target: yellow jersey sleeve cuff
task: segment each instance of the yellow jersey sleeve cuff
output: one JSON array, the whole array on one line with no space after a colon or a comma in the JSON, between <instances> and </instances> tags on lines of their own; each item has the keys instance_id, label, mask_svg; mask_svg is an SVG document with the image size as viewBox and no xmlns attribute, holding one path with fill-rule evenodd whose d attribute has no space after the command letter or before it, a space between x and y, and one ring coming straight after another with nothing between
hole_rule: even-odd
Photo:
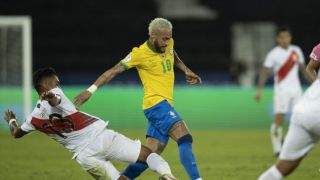
<instances>
[{"instance_id":1,"label":"yellow jersey sleeve cuff","mask_svg":"<svg viewBox=\"0 0 320 180\"><path fill-rule=\"evenodd\" d=\"M126 70L130 69L130 68L125 62L121 61L118 63L123 66Z\"/></svg>"}]
</instances>

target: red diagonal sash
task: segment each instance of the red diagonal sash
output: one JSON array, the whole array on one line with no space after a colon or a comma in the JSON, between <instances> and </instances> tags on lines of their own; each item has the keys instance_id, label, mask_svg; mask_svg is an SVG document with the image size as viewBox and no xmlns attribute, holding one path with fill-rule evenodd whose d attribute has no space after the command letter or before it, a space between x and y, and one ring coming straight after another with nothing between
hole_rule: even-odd
<instances>
[{"instance_id":1,"label":"red diagonal sash","mask_svg":"<svg viewBox=\"0 0 320 180\"><path fill-rule=\"evenodd\" d=\"M52 114L49 119L40 119L33 117L32 118L31 122L37 130L47 134L57 134L62 137L67 138L61 133L69 133L73 131L77 131L84 128L89 125L98 120L97 118L91 116L81 112L76 112L76 113L63 117L61 115L57 114Z\"/></svg>"},{"instance_id":2,"label":"red diagonal sash","mask_svg":"<svg viewBox=\"0 0 320 180\"><path fill-rule=\"evenodd\" d=\"M292 51L292 52L286 61L279 70L277 74L277 82L280 83L289 73L296 63L298 59L298 56L296 52L294 51Z\"/></svg>"}]
</instances>

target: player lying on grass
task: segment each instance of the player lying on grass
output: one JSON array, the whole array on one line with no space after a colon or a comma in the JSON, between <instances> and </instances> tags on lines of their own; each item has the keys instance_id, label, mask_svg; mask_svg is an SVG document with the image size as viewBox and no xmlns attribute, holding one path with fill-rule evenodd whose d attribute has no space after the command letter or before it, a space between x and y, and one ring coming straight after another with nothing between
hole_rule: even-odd
<instances>
[{"instance_id":1,"label":"player lying on grass","mask_svg":"<svg viewBox=\"0 0 320 180\"><path fill-rule=\"evenodd\" d=\"M160 156L141 144L138 140L134 141L112 130L107 128L108 123L96 117L77 110L73 104L64 94L60 88L58 76L53 68L44 68L36 71L33 77L34 87L40 96L36 106L31 114L23 124L19 127L17 123L15 114L9 110L5 113L5 119L9 124L11 133L14 138L20 138L32 131L37 130L46 134L64 146L65 148L74 153L74 157L81 167L89 173L96 179L107 179L107 178L123 180L127 179L125 176L121 175L108 160L115 160L132 163L135 162L142 162L147 163L150 168L161 175L160 179L169 180L175 179L172 174L168 163Z\"/></svg>"},{"instance_id":2,"label":"player lying on grass","mask_svg":"<svg viewBox=\"0 0 320 180\"><path fill-rule=\"evenodd\" d=\"M280 180L287 176L297 168L301 161L320 139L320 113L319 115L320 107L320 80L316 73L320 66L320 44L318 44L313 50L310 56L311 59L307 67L307 71L309 75L310 79L314 80L313 84L307 89L305 93L297 104L294 108L290 126L289 125L289 130L284 142L283 149L281 150L278 162L273 166L262 174L259 178L259 180Z\"/></svg>"}]
</instances>

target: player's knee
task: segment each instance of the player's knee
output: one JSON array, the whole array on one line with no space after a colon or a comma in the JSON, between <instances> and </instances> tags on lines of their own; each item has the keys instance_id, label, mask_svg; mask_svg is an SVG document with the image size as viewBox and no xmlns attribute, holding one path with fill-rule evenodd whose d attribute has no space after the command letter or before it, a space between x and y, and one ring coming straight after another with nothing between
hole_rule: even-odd
<instances>
[{"instance_id":1,"label":"player's knee","mask_svg":"<svg viewBox=\"0 0 320 180\"><path fill-rule=\"evenodd\" d=\"M187 134L183 136L177 140L177 144L180 145L186 143L192 143L193 141L192 135L191 134Z\"/></svg>"},{"instance_id":2,"label":"player's knee","mask_svg":"<svg viewBox=\"0 0 320 180\"><path fill-rule=\"evenodd\" d=\"M137 162L146 162L147 157L153 152L147 147L143 145L141 145L141 148L139 156Z\"/></svg>"},{"instance_id":3,"label":"player's knee","mask_svg":"<svg viewBox=\"0 0 320 180\"><path fill-rule=\"evenodd\" d=\"M165 148L166 146L166 144L160 141L153 138L147 138L147 147L153 152L158 153L156 154L161 154Z\"/></svg>"}]
</instances>

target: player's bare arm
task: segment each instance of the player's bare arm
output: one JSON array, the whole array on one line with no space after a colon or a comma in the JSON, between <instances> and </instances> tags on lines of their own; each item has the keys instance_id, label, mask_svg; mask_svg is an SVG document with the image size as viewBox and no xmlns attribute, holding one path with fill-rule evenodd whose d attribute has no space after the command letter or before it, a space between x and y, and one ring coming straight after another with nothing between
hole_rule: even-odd
<instances>
[{"instance_id":1,"label":"player's bare arm","mask_svg":"<svg viewBox=\"0 0 320 180\"><path fill-rule=\"evenodd\" d=\"M320 62L318 61L313 60L315 59L310 59L310 60L306 68L306 72L310 80L315 81L317 78L317 70L318 70L320 66Z\"/></svg>"},{"instance_id":2,"label":"player's bare arm","mask_svg":"<svg viewBox=\"0 0 320 180\"><path fill-rule=\"evenodd\" d=\"M7 123L8 123L10 127L10 131L13 137L15 138L19 138L27 134L27 133L23 131L20 127L18 127L16 119L16 115L10 110L7 110L5 113L5 114L4 118Z\"/></svg>"},{"instance_id":3,"label":"player's bare arm","mask_svg":"<svg viewBox=\"0 0 320 180\"><path fill-rule=\"evenodd\" d=\"M46 91L48 92L43 92L41 95L41 100L45 100L49 102L48 103L52 106L58 106L56 105L60 104L61 100L60 96L53 93L54 92Z\"/></svg>"},{"instance_id":4,"label":"player's bare arm","mask_svg":"<svg viewBox=\"0 0 320 180\"><path fill-rule=\"evenodd\" d=\"M123 65L119 64L118 64L104 72L95 82L94 84L85 91L76 96L74 100L74 104L78 107L87 101L96 90L100 87L107 83L111 80L117 75L122 72L125 71L125 67Z\"/></svg>"},{"instance_id":5,"label":"player's bare arm","mask_svg":"<svg viewBox=\"0 0 320 180\"><path fill-rule=\"evenodd\" d=\"M180 70L184 72L186 77L186 81L190 84L197 84L197 83L201 84L202 82L201 78L190 70L183 62L179 57L176 51L174 51L174 58L175 66L179 68Z\"/></svg>"},{"instance_id":6,"label":"player's bare arm","mask_svg":"<svg viewBox=\"0 0 320 180\"><path fill-rule=\"evenodd\" d=\"M304 78L310 82L310 83L314 81L314 80L311 79L308 74L306 66L304 63L300 63L299 65L299 69L301 73L304 77Z\"/></svg>"},{"instance_id":7,"label":"player's bare arm","mask_svg":"<svg viewBox=\"0 0 320 180\"><path fill-rule=\"evenodd\" d=\"M271 68L263 67L260 73L258 84L257 83L257 88L255 98L258 103L261 100L262 90L267 80L271 73Z\"/></svg>"}]
</instances>

